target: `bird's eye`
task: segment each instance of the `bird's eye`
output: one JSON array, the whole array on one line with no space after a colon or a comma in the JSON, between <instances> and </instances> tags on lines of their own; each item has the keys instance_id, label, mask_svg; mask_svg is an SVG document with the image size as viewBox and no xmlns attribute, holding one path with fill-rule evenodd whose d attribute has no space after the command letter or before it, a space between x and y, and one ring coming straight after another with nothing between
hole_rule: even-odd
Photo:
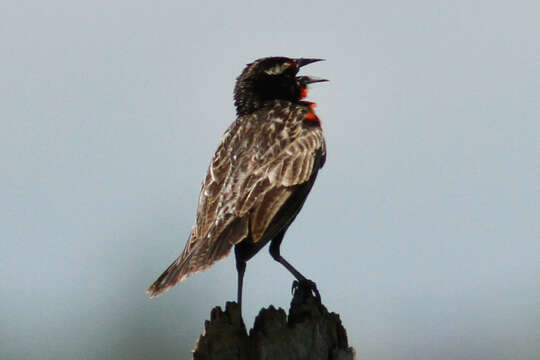
<instances>
[{"instance_id":1,"label":"bird's eye","mask_svg":"<svg viewBox=\"0 0 540 360\"><path fill-rule=\"evenodd\" d=\"M278 64L270 68L265 70L264 72L269 75L278 75L283 73L288 69L296 66L296 62L294 61L290 61L279 64Z\"/></svg>"}]
</instances>

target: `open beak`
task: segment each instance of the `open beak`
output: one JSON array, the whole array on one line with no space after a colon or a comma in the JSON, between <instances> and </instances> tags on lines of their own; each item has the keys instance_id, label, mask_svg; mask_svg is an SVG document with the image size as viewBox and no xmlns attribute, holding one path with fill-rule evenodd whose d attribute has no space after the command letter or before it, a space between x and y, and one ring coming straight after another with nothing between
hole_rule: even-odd
<instances>
[{"instance_id":1,"label":"open beak","mask_svg":"<svg viewBox=\"0 0 540 360\"><path fill-rule=\"evenodd\" d=\"M298 82L303 90L303 97L307 96L307 85L314 83L321 82L325 82L329 80L322 78L313 76L309 76L303 75L305 76L299 76L296 78ZM324 61L324 59L303 58L295 59L296 63L297 61L298 67L301 67L309 64L312 63L320 61Z\"/></svg>"},{"instance_id":2,"label":"open beak","mask_svg":"<svg viewBox=\"0 0 540 360\"><path fill-rule=\"evenodd\" d=\"M305 86L309 84L320 82L324 82L329 81L329 80L313 76L300 76L296 78ZM298 65L298 67L301 67L315 62L324 61L324 59L310 58L299 58L295 60Z\"/></svg>"}]
</instances>

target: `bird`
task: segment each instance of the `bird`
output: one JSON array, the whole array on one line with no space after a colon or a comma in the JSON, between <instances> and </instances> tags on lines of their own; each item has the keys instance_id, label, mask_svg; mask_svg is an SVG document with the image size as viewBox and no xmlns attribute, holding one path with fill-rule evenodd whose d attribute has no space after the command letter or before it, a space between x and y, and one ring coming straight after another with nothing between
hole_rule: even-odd
<instances>
[{"instance_id":1,"label":"bird","mask_svg":"<svg viewBox=\"0 0 540 360\"><path fill-rule=\"evenodd\" d=\"M292 58L279 56L258 59L248 64L237 78L234 90L234 101L237 117L224 134L210 164L200 192L195 221L182 254L146 289L151 298L160 295L190 275L208 268L228 255L234 246L237 274L237 302L241 310L243 281L247 262L270 241L269 252L273 259L280 263L300 282L309 286L320 300L320 296L315 283L304 276L280 255L280 246L288 228L300 211L326 159L326 147L320 120L314 111L315 103L304 100L307 95L308 85L329 80L311 76L297 76L301 67L324 59L315 58Z\"/></svg>"}]
</instances>

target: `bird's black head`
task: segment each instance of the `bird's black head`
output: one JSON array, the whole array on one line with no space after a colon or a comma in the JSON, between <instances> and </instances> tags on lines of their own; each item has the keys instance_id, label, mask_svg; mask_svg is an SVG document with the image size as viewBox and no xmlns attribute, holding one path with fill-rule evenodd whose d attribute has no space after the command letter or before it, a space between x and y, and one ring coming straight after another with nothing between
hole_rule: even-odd
<instances>
[{"instance_id":1,"label":"bird's black head","mask_svg":"<svg viewBox=\"0 0 540 360\"><path fill-rule=\"evenodd\" d=\"M280 99L293 101L297 101L305 96L307 85L314 82L326 81L327 80L306 76L296 76L300 67L315 62L323 60L302 58L295 59L284 57L267 57L255 61L247 65L237 80L234 92L234 99L238 115L243 115L248 114L263 106L265 102L269 100Z\"/></svg>"}]
</instances>

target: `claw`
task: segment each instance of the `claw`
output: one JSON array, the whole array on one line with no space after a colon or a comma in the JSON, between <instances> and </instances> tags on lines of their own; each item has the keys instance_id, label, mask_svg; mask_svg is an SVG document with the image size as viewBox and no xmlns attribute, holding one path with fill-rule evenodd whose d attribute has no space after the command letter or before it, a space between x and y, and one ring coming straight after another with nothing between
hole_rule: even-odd
<instances>
[{"instance_id":1,"label":"claw","mask_svg":"<svg viewBox=\"0 0 540 360\"><path fill-rule=\"evenodd\" d=\"M316 285L314 281L307 279L297 281L299 280L293 280L291 292L293 294L297 291L301 289L305 289L310 291L311 292L309 293L314 295L318 302L321 302L321 297Z\"/></svg>"}]
</instances>

